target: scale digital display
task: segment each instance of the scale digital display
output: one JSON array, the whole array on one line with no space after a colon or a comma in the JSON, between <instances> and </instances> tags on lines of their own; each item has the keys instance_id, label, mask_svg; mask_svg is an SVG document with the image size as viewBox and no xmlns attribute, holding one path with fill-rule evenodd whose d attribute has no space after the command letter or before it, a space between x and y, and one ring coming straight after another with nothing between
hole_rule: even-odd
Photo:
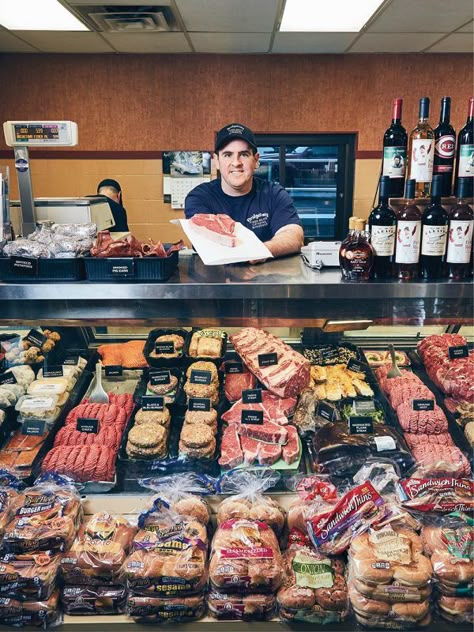
<instances>
[{"instance_id":1,"label":"scale digital display","mask_svg":"<svg viewBox=\"0 0 474 632\"><path fill-rule=\"evenodd\" d=\"M6 145L16 147L25 147L34 146L45 147L52 146L56 147L67 146L74 146L78 144L78 137L77 124L71 121L27 121L18 120L14 121L8 121L3 124Z\"/></svg>"},{"instance_id":2,"label":"scale digital display","mask_svg":"<svg viewBox=\"0 0 474 632\"><path fill-rule=\"evenodd\" d=\"M45 125L25 124L26 125L19 124L15 124L14 127L15 140L19 143L34 140L59 140L59 126L56 124Z\"/></svg>"}]
</instances>

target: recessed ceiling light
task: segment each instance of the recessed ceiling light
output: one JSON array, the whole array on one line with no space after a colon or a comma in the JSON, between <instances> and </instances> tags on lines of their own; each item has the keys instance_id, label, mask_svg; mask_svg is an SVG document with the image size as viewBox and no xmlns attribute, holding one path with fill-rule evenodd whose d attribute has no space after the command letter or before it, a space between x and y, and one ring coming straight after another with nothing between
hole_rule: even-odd
<instances>
[{"instance_id":1,"label":"recessed ceiling light","mask_svg":"<svg viewBox=\"0 0 474 632\"><path fill-rule=\"evenodd\" d=\"M306 32L358 32L382 3L384 0L287 0L281 24L280 31Z\"/></svg>"},{"instance_id":2,"label":"recessed ceiling light","mask_svg":"<svg viewBox=\"0 0 474 632\"><path fill-rule=\"evenodd\" d=\"M10 30L58 31L89 31L89 29L61 4L56 0L0 0L0 25Z\"/></svg>"}]
</instances>

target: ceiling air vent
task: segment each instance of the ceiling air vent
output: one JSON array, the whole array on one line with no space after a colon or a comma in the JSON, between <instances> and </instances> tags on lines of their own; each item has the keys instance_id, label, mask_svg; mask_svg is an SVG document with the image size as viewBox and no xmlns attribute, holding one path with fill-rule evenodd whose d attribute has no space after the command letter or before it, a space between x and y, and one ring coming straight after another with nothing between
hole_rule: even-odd
<instances>
[{"instance_id":1,"label":"ceiling air vent","mask_svg":"<svg viewBox=\"0 0 474 632\"><path fill-rule=\"evenodd\" d=\"M117 6L113 5L101 6L92 6L75 6L76 10L90 23L95 30L103 32L159 32L176 31L180 30L179 26L169 6L157 6L153 5L141 6Z\"/></svg>"}]
</instances>

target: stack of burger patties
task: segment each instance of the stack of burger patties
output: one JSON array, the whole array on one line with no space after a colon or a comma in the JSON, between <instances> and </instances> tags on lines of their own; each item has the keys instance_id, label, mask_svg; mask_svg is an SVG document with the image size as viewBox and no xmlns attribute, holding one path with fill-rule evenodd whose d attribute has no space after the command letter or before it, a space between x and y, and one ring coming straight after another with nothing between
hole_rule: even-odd
<instances>
[{"instance_id":1,"label":"stack of burger patties","mask_svg":"<svg viewBox=\"0 0 474 632\"><path fill-rule=\"evenodd\" d=\"M371 628L384 628L405 630L429 625L431 621L430 600L433 569L430 560L424 555L422 540L412 529L389 525L378 528L373 527L352 540L349 555L349 597L356 619L361 625Z\"/></svg>"},{"instance_id":2,"label":"stack of burger patties","mask_svg":"<svg viewBox=\"0 0 474 632\"><path fill-rule=\"evenodd\" d=\"M81 527L69 552L61 561L61 569L64 582L61 595L64 612L71 615L117 614L125 612L127 593L123 582L119 577L119 571L129 551L133 537L136 531L123 517L114 517L105 512L100 512L90 517Z\"/></svg>"},{"instance_id":3,"label":"stack of burger patties","mask_svg":"<svg viewBox=\"0 0 474 632\"><path fill-rule=\"evenodd\" d=\"M129 432L126 447L127 455L132 458L139 459L160 459L166 456L168 449L168 440L171 417L168 407L164 405L163 410L149 410L139 409L135 415L134 424Z\"/></svg>"},{"instance_id":4,"label":"stack of burger patties","mask_svg":"<svg viewBox=\"0 0 474 632\"><path fill-rule=\"evenodd\" d=\"M149 379L147 386L147 394L162 396L165 404L172 404L175 402L176 394L178 387L178 377L169 371L165 370L153 369L150 370ZM160 381L155 384L154 376L158 374L165 374L169 375L169 381Z\"/></svg>"}]
</instances>

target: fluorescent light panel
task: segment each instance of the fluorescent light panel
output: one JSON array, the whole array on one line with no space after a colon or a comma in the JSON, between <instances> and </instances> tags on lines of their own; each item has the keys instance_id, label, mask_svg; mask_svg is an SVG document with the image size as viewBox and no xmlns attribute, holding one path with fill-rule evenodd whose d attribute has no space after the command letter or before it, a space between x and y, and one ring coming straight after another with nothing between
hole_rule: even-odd
<instances>
[{"instance_id":1,"label":"fluorescent light panel","mask_svg":"<svg viewBox=\"0 0 474 632\"><path fill-rule=\"evenodd\" d=\"M280 31L303 32L359 32L384 0L287 0L281 24Z\"/></svg>"},{"instance_id":2,"label":"fluorescent light panel","mask_svg":"<svg viewBox=\"0 0 474 632\"><path fill-rule=\"evenodd\" d=\"M7 29L12 30L53 31L89 31L89 29L56 0L0 0L0 24Z\"/></svg>"}]
</instances>

